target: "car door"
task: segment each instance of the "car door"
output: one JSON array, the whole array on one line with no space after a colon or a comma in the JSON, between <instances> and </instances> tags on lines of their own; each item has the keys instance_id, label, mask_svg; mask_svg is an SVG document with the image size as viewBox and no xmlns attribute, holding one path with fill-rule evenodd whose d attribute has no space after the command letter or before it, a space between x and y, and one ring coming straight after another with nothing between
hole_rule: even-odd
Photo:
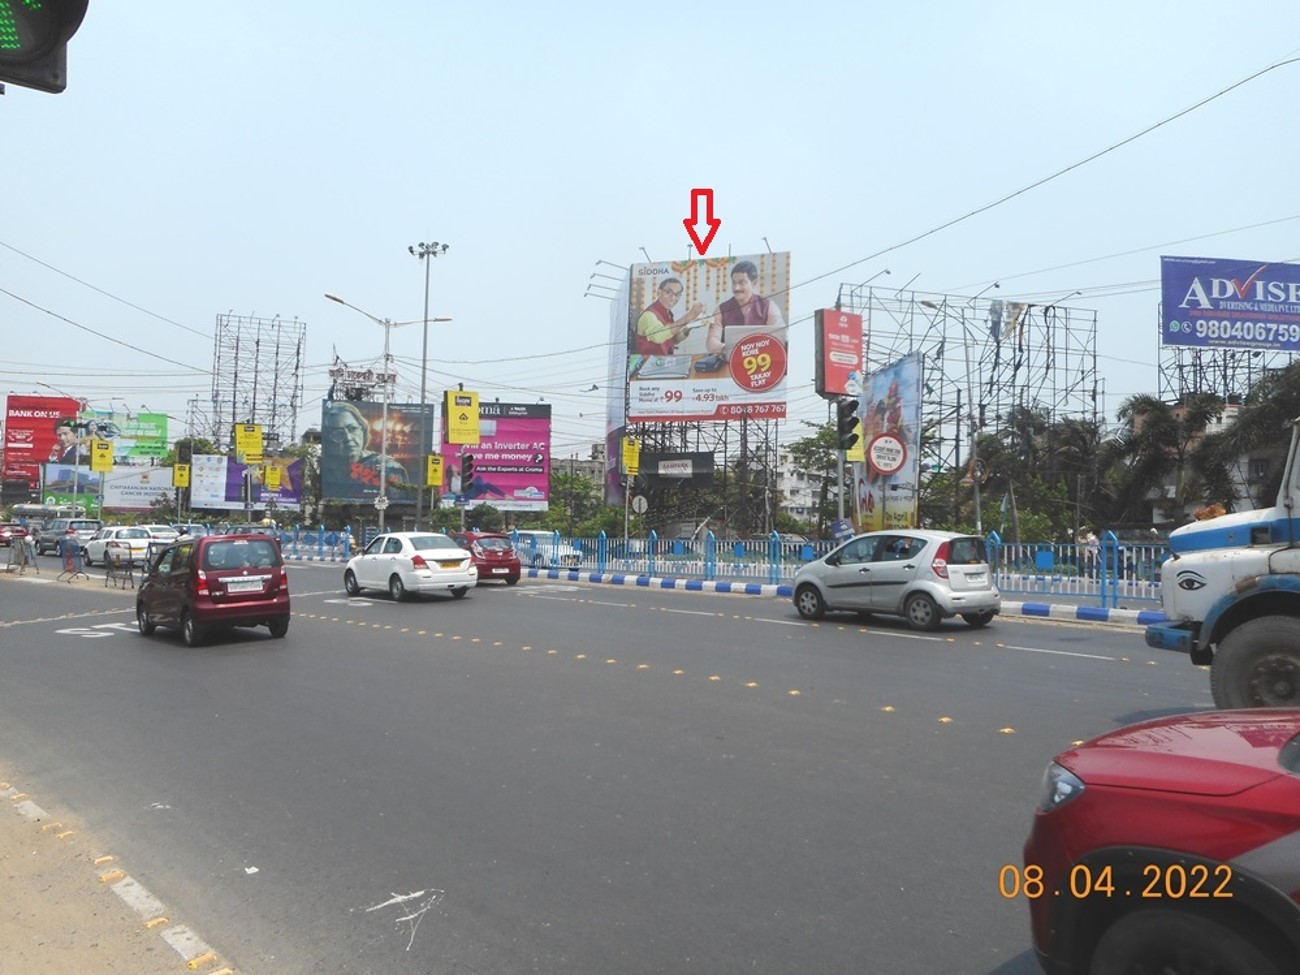
<instances>
[{"instance_id":1,"label":"car door","mask_svg":"<svg viewBox=\"0 0 1300 975\"><path fill-rule=\"evenodd\" d=\"M379 568L376 561L381 557L385 545L390 537L386 535L380 535L373 539L369 545L365 548L356 564L356 572L359 584L364 587L384 587L388 584L386 576L380 582Z\"/></svg>"},{"instance_id":2,"label":"car door","mask_svg":"<svg viewBox=\"0 0 1300 975\"><path fill-rule=\"evenodd\" d=\"M900 611L903 595L921 567L921 557L927 546L926 540L918 536L900 533L881 536L876 551L871 573L871 609L887 612Z\"/></svg>"},{"instance_id":3,"label":"car door","mask_svg":"<svg viewBox=\"0 0 1300 975\"><path fill-rule=\"evenodd\" d=\"M871 575L877 540L877 536L864 536L852 540L826 558L822 580L826 602L830 608L860 610L870 608Z\"/></svg>"}]
</instances>

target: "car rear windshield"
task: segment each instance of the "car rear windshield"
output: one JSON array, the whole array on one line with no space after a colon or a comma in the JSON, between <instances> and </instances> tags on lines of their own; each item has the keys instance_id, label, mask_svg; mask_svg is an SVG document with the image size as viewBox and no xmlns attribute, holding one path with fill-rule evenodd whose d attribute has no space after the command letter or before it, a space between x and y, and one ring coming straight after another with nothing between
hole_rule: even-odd
<instances>
[{"instance_id":1,"label":"car rear windshield","mask_svg":"<svg viewBox=\"0 0 1300 975\"><path fill-rule=\"evenodd\" d=\"M280 564L278 547L270 539L232 539L215 541L206 546L203 557L203 569L210 570L275 567Z\"/></svg>"},{"instance_id":2,"label":"car rear windshield","mask_svg":"<svg viewBox=\"0 0 1300 975\"><path fill-rule=\"evenodd\" d=\"M75 530L89 530L98 531L102 525L99 521L89 520L75 520L70 522L69 527Z\"/></svg>"},{"instance_id":3,"label":"car rear windshield","mask_svg":"<svg viewBox=\"0 0 1300 975\"><path fill-rule=\"evenodd\" d=\"M509 551L512 547L510 540L504 537L500 537L486 536L488 537L478 537L477 542L481 549L488 551Z\"/></svg>"},{"instance_id":4,"label":"car rear windshield","mask_svg":"<svg viewBox=\"0 0 1300 975\"><path fill-rule=\"evenodd\" d=\"M117 537L124 539L146 539L151 537L148 531L142 528L129 528L118 533Z\"/></svg>"},{"instance_id":5,"label":"car rear windshield","mask_svg":"<svg viewBox=\"0 0 1300 975\"><path fill-rule=\"evenodd\" d=\"M440 549L456 549L460 547L457 543L447 536L438 534L410 536L410 542L417 551L424 551Z\"/></svg>"},{"instance_id":6,"label":"car rear windshield","mask_svg":"<svg viewBox=\"0 0 1300 975\"><path fill-rule=\"evenodd\" d=\"M988 562L984 540L978 537L962 537L952 539L950 546L950 552L948 561L952 564L976 564Z\"/></svg>"}]
</instances>

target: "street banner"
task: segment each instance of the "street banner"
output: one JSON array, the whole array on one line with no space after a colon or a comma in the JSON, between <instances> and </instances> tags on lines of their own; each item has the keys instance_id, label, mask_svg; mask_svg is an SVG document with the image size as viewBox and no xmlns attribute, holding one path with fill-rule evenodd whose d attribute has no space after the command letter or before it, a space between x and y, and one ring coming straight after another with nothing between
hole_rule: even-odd
<instances>
[{"instance_id":1,"label":"street banner","mask_svg":"<svg viewBox=\"0 0 1300 975\"><path fill-rule=\"evenodd\" d=\"M635 476L639 473L641 443L635 438L627 437L623 439L622 452L623 472L628 475Z\"/></svg>"},{"instance_id":2,"label":"street banner","mask_svg":"<svg viewBox=\"0 0 1300 975\"><path fill-rule=\"evenodd\" d=\"M321 485L324 500L371 503L378 498L382 470L386 472L386 496L391 503L414 503L417 480L423 466L423 457L431 451L431 440L435 428L432 403L422 408L418 403L387 404L387 437L384 433L384 406L380 402L332 400L322 406Z\"/></svg>"},{"instance_id":3,"label":"street banner","mask_svg":"<svg viewBox=\"0 0 1300 975\"><path fill-rule=\"evenodd\" d=\"M223 455L193 455L191 464L190 507L194 509L244 510L247 503L258 509L295 511L301 508L303 463L301 459L270 457L264 460L264 466L253 467ZM272 477L278 478L279 486L273 489L265 483L267 468L277 471ZM246 493L245 479L248 471L254 472Z\"/></svg>"},{"instance_id":4,"label":"street banner","mask_svg":"<svg viewBox=\"0 0 1300 975\"><path fill-rule=\"evenodd\" d=\"M43 465L42 473L41 503L48 505L74 505L82 507L88 517L100 517L101 511L99 494L104 475L92 472L87 464L77 466L61 463L50 463Z\"/></svg>"},{"instance_id":5,"label":"street banner","mask_svg":"<svg viewBox=\"0 0 1300 975\"><path fill-rule=\"evenodd\" d=\"M248 423L250 424L237 424L234 429L234 438L236 458L239 462L248 465L258 465L262 463L264 447L263 430L260 424Z\"/></svg>"},{"instance_id":6,"label":"street banner","mask_svg":"<svg viewBox=\"0 0 1300 975\"><path fill-rule=\"evenodd\" d=\"M821 396L832 399L842 396L859 396L862 391L863 365L863 319L862 315L830 309L820 309L815 312L815 391Z\"/></svg>"},{"instance_id":7,"label":"street banner","mask_svg":"<svg viewBox=\"0 0 1300 975\"><path fill-rule=\"evenodd\" d=\"M859 443L863 445L868 460L852 464L854 486L854 519L859 531L912 528L917 525L919 498L919 469L923 368L923 355L918 352L910 354L866 377L862 414L862 436Z\"/></svg>"},{"instance_id":8,"label":"street banner","mask_svg":"<svg viewBox=\"0 0 1300 975\"><path fill-rule=\"evenodd\" d=\"M476 445L480 443L480 411L478 394L474 392L448 390L444 396L444 430L446 430L446 442L459 445Z\"/></svg>"},{"instance_id":9,"label":"street banner","mask_svg":"<svg viewBox=\"0 0 1300 975\"><path fill-rule=\"evenodd\" d=\"M774 419L786 416L790 266L789 252L632 265L627 314L628 423L722 421L741 418Z\"/></svg>"},{"instance_id":10,"label":"street banner","mask_svg":"<svg viewBox=\"0 0 1300 975\"><path fill-rule=\"evenodd\" d=\"M1300 265L1254 261L1164 256L1161 260L1162 303L1160 332L1162 345L1177 346L1300 351Z\"/></svg>"},{"instance_id":11,"label":"street banner","mask_svg":"<svg viewBox=\"0 0 1300 975\"><path fill-rule=\"evenodd\" d=\"M520 404L479 402L478 443L468 451L448 440L448 428L444 425L441 450L443 469L441 507L474 506L483 502L504 511L543 511L548 509L551 438L551 404ZM460 458L465 452L474 456L473 471L468 484L463 483Z\"/></svg>"},{"instance_id":12,"label":"street banner","mask_svg":"<svg viewBox=\"0 0 1300 975\"><path fill-rule=\"evenodd\" d=\"M441 455L437 454L430 454L426 456L426 479L424 485L426 487L435 487L441 489L443 481L443 459Z\"/></svg>"},{"instance_id":13,"label":"street banner","mask_svg":"<svg viewBox=\"0 0 1300 975\"><path fill-rule=\"evenodd\" d=\"M112 444L113 463L117 465L154 465L169 451L167 414L148 412L137 414L107 410L94 410L86 409L78 414L83 438L106 440Z\"/></svg>"},{"instance_id":14,"label":"street banner","mask_svg":"<svg viewBox=\"0 0 1300 975\"><path fill-rule=\"evenodd\" d=\"M175 463L172 468L173 474L173 488L188 488L190 485L191 465L183 463Z\"/></svg>"},{"instance_id":15,"label":"street banner","mask_svg":"<svg viewBox=\"0 0 1300 975\"><path fill-rule=\"evenodd\" d=\"M26 481L30 489L36 490L41 484L42 465L51 462L76 463L79 452L77 447L81 435L75 428L83 403L71 397L9 394L6 399L3 447L3 481ZM62 419L67 421L62 437L56 431L56 425Z\"/></svg>"},{"instance_id":16,"label":"street banner","mask_svg":"<svg viewBox=\"0 0 1300 975\"><path fill-rule=\"evenodd\" d=\"M92 471L98 473L106 473L112 470L113 464L113 445L111 441L95 439L90 442L90 466Z\"/></svg>"}]
</instances>

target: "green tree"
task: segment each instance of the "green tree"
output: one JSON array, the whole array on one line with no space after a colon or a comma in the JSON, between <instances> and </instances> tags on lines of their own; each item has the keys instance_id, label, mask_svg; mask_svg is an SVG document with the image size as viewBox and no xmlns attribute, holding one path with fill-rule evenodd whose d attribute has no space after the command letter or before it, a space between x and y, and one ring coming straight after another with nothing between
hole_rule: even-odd
<instances>
[{"instance_id":1,"label":"green tree","mask_svg":"<svg viewBox=\"0 0 1300 975\"><path fill-rule=\"evenodd\" d=\"M803 425L812 430L811 434L789 444L788 448L794 473L820 482L812 522L812 530L818 538L826 538L829 523L838 516L838 494L835 489L839 450L837 428L834 422L819 424L802 420ZM844 477L839 487L846 501L846 515L851 503L851 468L846 463Z\"/></svg>"},{"instance_id":2,"label":"green tree","mask_svg":"<svg viewBox=\"0 0 1300 975\"><path fill-rule=\"evenodd\" d=\"M1142 522L1150 519L1150 509L1154 502L1168 521L1181 519L1186 506L1195 493L1196 480L1191 474L1189 462L1193 448L1204 435L1206 426L1222 414L1223 404L1218 397L1208 394L1193 394L1174 406L1148 394L1139 394L1126 400L1117 412L1123 428L1116 442L1115 467L1110 473L1116 493L1112 517L1116 521ZM1171 478L1174 483L1173 497L1166 501L1164 489Z\"/></svg>"}]
</instances>

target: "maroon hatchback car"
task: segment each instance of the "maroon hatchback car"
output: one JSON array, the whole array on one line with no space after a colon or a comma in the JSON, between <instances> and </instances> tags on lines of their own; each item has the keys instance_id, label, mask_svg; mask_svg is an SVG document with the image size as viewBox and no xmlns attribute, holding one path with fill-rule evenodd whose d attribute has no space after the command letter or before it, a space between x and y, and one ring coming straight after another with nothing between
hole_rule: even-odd
<instances>
[{"instance_id":1,"label":"maroon hatchback car","mask_svg":"<svg viewBox=\"0 0 1300 975\"><path fill-rule=\"evenodd\" d=\"M140 634L150 636L158 625L178 628L186 645L200 644L212 627L248 627L267 626L273 638L285 637L290 621L290 598L287 574L277 538L262 534L218 535L195 538L185 536L165 548L153 561L138 593L136 612Z\"/></svg>"},{"instance_id":2,"label":"maroon hatchback car","mask_svg":"<svg viewBox=\"0 0 1300 975\"><path fill-rule=\"evenodd\" d=\"M509 586L518 583L521 575L521 561L509 536L501 533L475 531L449 532L450 537L461 547L471 552L474 565L478 571L479 584L491 579L504 580Z\"/></svg>"}]
</instances>

